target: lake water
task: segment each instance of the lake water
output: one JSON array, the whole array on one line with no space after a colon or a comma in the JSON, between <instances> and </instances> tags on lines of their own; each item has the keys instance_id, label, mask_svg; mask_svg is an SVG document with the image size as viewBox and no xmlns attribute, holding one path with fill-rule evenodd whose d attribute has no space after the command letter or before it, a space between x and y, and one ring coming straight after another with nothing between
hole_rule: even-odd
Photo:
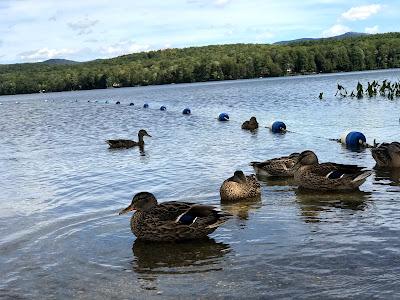
<instances>
[{"instance_id":1,"label":"lake water","mask_svg":"<svg viewBox=\"0 0 400 300\"><path fill-rule=\"evenodd\" d=\"M219 188L223 180L231 176L237 168L252 173L248 163L308 149L314 150L322 161L358 164L372 169L374 162L369 150L353 152L330 140L348 129L363 131L369 141L399 141L400 102L381 98L341 99L334 97L338 81L351 90L358 82L400 78L400 70L160 86L0 97L0 223L0 299L52 299L56 298L111 299L153 298L160 299L269 297L274 298L400 298L400 172L375 172L361 188L361 192L345 194L300 193L290 181L262 181L262 201L220 206ZM151 191L160 201L177 200L216 205L233 214L232 218L211 235L209 240L174 244L148 244L136 241L130 230L128 215L118 216L118 211L129 204L133 195L140 191ZM135 148L121 151L109 150L104 140L112 138L137 138L137 131L144 127L153 137L147 139L144 154ZM273 136L265 126L277 119L285 121L291 133ZM255 115L262 126L254 135L240 129L241 122ZM229 113L231 121L224 123L215 120L221 111ZM192 116L181 115L185 107L191 107ZM324 100L317 99L320 91L324 91ZM142 109L143 103L149 103L150 109ZM159 111L161 105L167 106L167 111Z\"/></svg>"}]
</instances>

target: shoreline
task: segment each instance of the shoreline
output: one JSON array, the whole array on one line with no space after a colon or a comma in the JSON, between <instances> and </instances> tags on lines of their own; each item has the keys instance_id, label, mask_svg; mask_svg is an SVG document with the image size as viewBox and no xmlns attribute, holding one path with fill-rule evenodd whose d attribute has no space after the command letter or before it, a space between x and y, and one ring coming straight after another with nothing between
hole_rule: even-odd
<instances>
[{"instance_id":1,"label":"shoreline","mask_svg":"<svg viewBox=\"0 0 400 300\"><path fill-rule=\"evenodd\" d=\"M264 80L268 80L285 79L302 77L307 78L307 77L326 76L348 75L352 74L361 73L367 73L371 72L376 73L394 70L398 70L400 73L400 68L388 68L386 69L375 69L371 70L351 71L331 72L327 73L319 72L321 73L301 74L295 74L279 76L260 77L248 78L233 79L215 80L188 82L171 83L157 84L147 85L129 86L113 87L89 89L79 89L75 90L55 91L44 92L28 93L23 93L8 95L0 95L0 99L3 98L16 96L27 95L46 95L44 94L79 92L88 91L109 90L131 88L159 87L162 86L181 85L204 84L220 84L239 81Z\"/></svg>"}]
</instances>

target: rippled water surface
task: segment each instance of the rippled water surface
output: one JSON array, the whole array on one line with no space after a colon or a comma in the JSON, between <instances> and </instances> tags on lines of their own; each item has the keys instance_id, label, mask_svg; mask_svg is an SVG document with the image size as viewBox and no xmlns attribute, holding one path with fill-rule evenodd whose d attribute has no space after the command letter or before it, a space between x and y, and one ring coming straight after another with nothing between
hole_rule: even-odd
<instances>
[{"instance_id":1,"label":"rippled water surface","mask_svg":"<svg viewBox=\"0 0 400 300\"><path fill-rule=\"evenodd\" d=\"M362 130L370 142L400 140L399 124L400 101L383 99L339 99L334 97L338 81L349 88L355 86L358 80L399 80L400 70L387 71L146 87L0 97L0 230L0 298L40 299L49 298L119 299L144 298L208 298L217 297L324 298L349 297L386 299L400 297L400 172L375 171L357 193L344 194L302 193L289 181L262 181L262 201L220 205L219 185L237 169L253 172L247 163L307 149L313 149L322 161L359 164L371 168L375 166L370 151L352 152L327 138L337 138L347 129ZM216 205L233 214L232 218L211 235L210 240L175 244L148 244L137 241L130 231L128 215L118 216L118 210L128 205L133 195L140 191L152 191L160 201L177 200ZM148 138L144 153L137 149L109 150L104 140L111 138L135 138L140 128L146 128L153 138ZM272 135L265 126L275 119L284 120L292 132L285 135ZM263 126L254 135L240 129L241 122L254 114ZM224 124L216 120L218 112L227 111L232 119ZM191 117L180 114L185 107L191 107ZM323 90L326 99L320 101L317 96ZM150 109L142 109L143 103L149 103ZM161 105L167 105L167 111L159 111Z\"/></svg>"}]
</instances>

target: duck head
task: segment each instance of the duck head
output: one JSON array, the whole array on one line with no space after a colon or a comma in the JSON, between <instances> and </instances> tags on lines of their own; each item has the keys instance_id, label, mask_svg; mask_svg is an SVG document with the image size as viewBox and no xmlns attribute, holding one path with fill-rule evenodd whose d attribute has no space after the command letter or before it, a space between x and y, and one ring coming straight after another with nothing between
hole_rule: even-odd
<instances>
[{"instance_id":1,"label":"duck head","mask_svg":"<svg viewBox=\"0 0 400 300\"><path fill-rule=\"evenodd\" d=\"M251 124L255 124L258 123L256 119L256 117L252 116L249 121Z\"/></svg>"},{"instance_id":2,"label":"duck head","mask_svg":"<svg viewBox=\"0 0 400 300\"><path fill-rule=\"evenodd\" d=\"M246 177L242 171L240 170L236 170L238 171L235 171L233 176L231 177L229 181L231 181L239 183L243 183L247 181Z\"/></svg>"},{"instance_id":3,"label":"duck head","mask_svg":"<svg viewBox=\"0 0 400 300\"><path fill-rule=\"evenodd\" d=\"M318 159L316 155L313 151L307 150L300 153L300 154L297 161L296 166L312 165L319 164Z\"/></svg>"},{"instance_id":4,"label":"duck head","mask_svg":"<svg viewBox=\"0 0 400 300\"><path fill-rule=\"evenodd\" d=\"M132 200L131 204L127 207L119 212L119 215L124 214L131 211L147 211L153 208L157 205L157 201L155 197L152 193L146 192L140 192L135 195Z\"/></svg>"},{"instance_id":5,"label":"duck head","mask_svg":"<svg viewBox=\"0 0 400 300\"><path fill-rule=\"evenodd\" d=\"M142 129L140 131L139 129L138 136L141 137L146 136L150 137L152 136L148 134L146 130Z\"/></svg>"}]
</instances>

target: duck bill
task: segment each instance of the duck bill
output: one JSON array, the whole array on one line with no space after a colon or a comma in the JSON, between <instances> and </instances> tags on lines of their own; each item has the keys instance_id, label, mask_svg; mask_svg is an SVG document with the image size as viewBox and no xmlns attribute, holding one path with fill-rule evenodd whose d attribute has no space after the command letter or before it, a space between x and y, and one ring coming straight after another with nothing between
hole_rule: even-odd
<instances>
[{"instance_id":1,"label":"duck bill","mask_svg":"<svg viewBox=\"0 0 400 300\"><path fill-rule=\"evenodd\" d=\"M153 137L151 135L147 134L146 135L146 136L151 137Z\"/></svg>"},{"instance_id":2,"label":"duck bill","mask_svg":"<svg viewBox=\"0 0 400 300\"><path fill-rule=\"evenodd\" d=\"M119 212L119 216L120 215L127 213L131 211L135 211L136 210L132 204L130 205L124 209Z\"/></svg>"}]
</instances>

